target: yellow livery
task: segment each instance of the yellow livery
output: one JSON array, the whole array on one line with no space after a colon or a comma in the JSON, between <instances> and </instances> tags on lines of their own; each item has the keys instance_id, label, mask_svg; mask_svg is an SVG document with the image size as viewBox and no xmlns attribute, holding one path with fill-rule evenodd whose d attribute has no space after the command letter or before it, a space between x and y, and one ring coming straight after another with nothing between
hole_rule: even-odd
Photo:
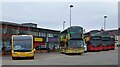
<instances>
[{"instance_id":1,"label":"yellow livery","mask_svg":"<svg viewBox=\"0 0 120 67\"><path fill-rule=\"evenodd\" d=\"M34 59L34 54L33 41L33 36L31 35L13 35L12 38L12 58L13 60L21 57L21 58L25 57L23 58L29 57L33 59Z\"/></svg>"}]
</instances>

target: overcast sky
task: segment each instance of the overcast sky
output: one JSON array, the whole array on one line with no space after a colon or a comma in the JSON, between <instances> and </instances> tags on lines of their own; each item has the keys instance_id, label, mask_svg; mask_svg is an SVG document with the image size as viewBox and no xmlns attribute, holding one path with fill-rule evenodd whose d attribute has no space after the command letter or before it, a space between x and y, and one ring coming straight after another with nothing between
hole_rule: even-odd
<instances>
[{"instance_id":1,"label":"overcast sky","mask_svg":"<svg viewBox=\"0 0 120 67\"><path fill-rule=\"evenodd\" d=\"M26 2L19 2L15 2L15 0L12 1L14 2L6 2L8 0L4 0L5 2L3 3L2 4L2 20L7 21L11 21L17 23L31 22L34 23L38 24L38 27L43 28L51 29L56 30L64 30L62 29L63 25L63 21L66 21L65 28L69 27L70 17L70 9L69 5L71 4L75 7L72 8L72 26L79 26L83 27L86 31L89 31L95 29L101 29L103 26L103 16L105 15L109 16L107 18L106 25L106 29L117 29L118 27L118 4L117 0L108 0L112 2L105 2L97 2L93 0L91 2L86 0L85 0L86 2L54 2L36 2L36 0L30 0L31 2L28 2L25 0ZM48 0L44 0L46 1ZM34 1L33 3L32 1Z\"/></svg>"}]
</instances>

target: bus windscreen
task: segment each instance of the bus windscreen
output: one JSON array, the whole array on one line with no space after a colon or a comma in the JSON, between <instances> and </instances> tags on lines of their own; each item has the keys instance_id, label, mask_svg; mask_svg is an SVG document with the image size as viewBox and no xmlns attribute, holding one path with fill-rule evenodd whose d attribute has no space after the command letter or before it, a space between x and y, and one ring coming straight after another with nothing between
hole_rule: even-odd
<instances>
[{"instance_id":1,"label":"bus windscreen","mask_svg":"<svg viewBox=\"0 0 120 67\"><path fill-rule=\"evenodd\" d=\"M102 40L105 41L110 41L110 38L108 37L103 37Z\"/></svg>"},{"instance_id":2,"label":"bus windscreen","mask_svg":"<svg viewBox=\"0 0 120 67\"><path fill-rule=\"evenodd\" d=\"M71 48L79 48L83 46L84 46L84 42L81 40L69 40L68 43L68 47Z\"/></svg>"},{"instance_id":3,"label":"bus windscreen","mask_svg":"<svg viewBox=\"0 0 120 67\"><path fill-rule=\"evenodd\" d=\"M102 38L95 36L97 37L93 37L90 39L95 40L100 40Z\"/></svg>"},{"instance_id":4,"label":"bus windscreen","mask_svg":"<svg viewBox=\"0 0 120 67\"><path fill-rule=\"evenodd\" d=\"M28 51L32 50L32 40L30 39L21 39L17 40L19 39L14 39L14 51Z\"/></svg>"}]
</instances>

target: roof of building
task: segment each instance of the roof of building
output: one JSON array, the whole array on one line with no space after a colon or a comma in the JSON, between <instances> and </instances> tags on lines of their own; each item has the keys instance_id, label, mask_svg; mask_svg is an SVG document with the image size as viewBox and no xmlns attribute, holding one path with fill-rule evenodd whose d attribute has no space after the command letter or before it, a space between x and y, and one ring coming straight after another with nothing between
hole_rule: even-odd
<instances>
[{"instance_id":1,"label":"roof of building","mask_svg":"<svg viewBox=\"0 0 120 67\"><path fill-rule=\"evenodd\" d=\"M120 35L120 30L116 29L112 30L106 30L116 35Z\"/></svg>"},{"instance_id":2,"label":"roof of building","mask_svg":"<svg viewBox=\"0 0 120 67\"><path fill-rule=\"evenodd\" d=\"M4 24L9 25L19 26L26 27L26 26L16 23L4 21L0 21L0 24ZM30 28L38 30L43 30L47 31L58 32L59 33L61 31L57 30L54 30L42 28L38 28L30 27ZM29 24L33 24L35 23L31 23Z\"/></svg>"},{"instance_id":3,"label":"roof of building","mask_svg":"<svg viewBox=\"0 0 120 67\"><path fill-rule=\"evenodd\" d=\"M38 25L34 23L23 23L20 25L30 25L28 24L33 25Z\"/></svg>"}]
</instances>

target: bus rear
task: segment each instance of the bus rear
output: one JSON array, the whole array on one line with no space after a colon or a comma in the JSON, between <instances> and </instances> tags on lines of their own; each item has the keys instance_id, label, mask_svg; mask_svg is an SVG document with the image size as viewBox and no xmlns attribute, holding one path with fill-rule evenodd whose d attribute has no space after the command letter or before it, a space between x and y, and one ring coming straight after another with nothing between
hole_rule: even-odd
<instances>
[{"instance_id":1,"label":"bus rear","mask_svg":"<svg viewBox=\"0 0 120 67\"><path fill-rule=\"evenodd\" d=\"M102 42L103 50L110 50L111 49L110 46L110 42L111 36L109 32L107 31L103 31L102 34Z\"/></svg>"},{"instance_id":2,"label":"bus rear","mask_svg":"<svg viewBox=\"0 0 120 67\"><path fill-rule=\"evenodd\" d=\"M101 43L102 45L102 42L100 32L99 30L93 30L89 32L85 34L84 33L84 38L86 42L87 46L87 51L101 51L103 49Z\"/></svg>"},{"instance_id":3,"label":"bus rear","mask_svg":"<svg viewBox=\"0 0 120 67\"><path fill-rule=\"evenodd\" d=\"M109 48L110 46L110 50L114 50L115 48L115 35L111 33L110 44Z\"/></svg>"},{"instance_id":4,"label":"bus rear","mask_svg":"<svg viewBox=\"0 0 120 67\"><path fill-rule=\"evenodd\" d=\"M99 36L92 36L90 41L90 45L88 46L89 48L88 49L92 51L101 51L102 50L101 46L102 40L101 42L101 37Z\"/></svg>"},{"instance_id":5,"label":"bus rear","mask_svg":"<svg viewBox=\"0 0 120 67\"><path fill-rule=\"evenodd\" d=\"M33 36L31 35L13 35L12 38L12 58L13 60L17 58L27 58L28 57L34 59L34 54L33 41Z\"/></svg>"}]
</instances>

